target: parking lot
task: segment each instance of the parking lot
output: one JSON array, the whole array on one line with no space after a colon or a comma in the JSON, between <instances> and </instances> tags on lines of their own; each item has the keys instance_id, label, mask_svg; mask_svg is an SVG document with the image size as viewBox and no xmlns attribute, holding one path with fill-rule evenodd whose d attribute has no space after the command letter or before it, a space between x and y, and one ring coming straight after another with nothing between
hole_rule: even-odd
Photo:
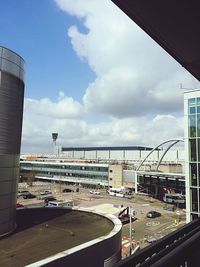
<instances>
[{"instance_id":1,"label":"parking lot","mask_svg":"<svg viewBox=\"0 0 200 267\"><path fill-rule=\"evenodd\" d=\"M53 196L58 200L73 200L75 206L90 208L98 212L109 213L113 214L117 216L121 210L127 207L131 207L135 213L135 219L131 224L131 229L132 240L142 248L143 247L173 231L185 224L185 215L184 211L180 209L174 211L168 211L163 209L164 203L150 197L143 195L133 195L132 199L126 199L118 197L109 196L105 189L98 189L99 194L90 194L91 189L81 187L64 185L56 183L57 184L35 182L33 186L28 186L25 184L19 184L19 189L24 189L36 195L36 198L30 199L24 199L21 197L18 198L18 203L22 204L25 206L40 205L44 205L44 202L41 198L40 192L47 190L51 191ZM127 251L130 251L129 247L130 227L129 223L122 226L122 238L127 240L127 245L124 247L123 256L127 255ZM146 218L146 213L153 210L161 213L161 216L156 218ZM73 192L62 193L65 188L73 189ZM126 242L123 241L124 245Z\"/></svg>"}]
</instances>

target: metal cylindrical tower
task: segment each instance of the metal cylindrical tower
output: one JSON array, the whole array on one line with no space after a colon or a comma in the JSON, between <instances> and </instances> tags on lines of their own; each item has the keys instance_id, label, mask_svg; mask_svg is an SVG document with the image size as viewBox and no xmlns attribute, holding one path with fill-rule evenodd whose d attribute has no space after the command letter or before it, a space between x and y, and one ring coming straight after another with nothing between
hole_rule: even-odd
<instances>
[{"instance_id":1,"label":"metal cylindrical tower","mask_svg":"<svg viewBox=\"0 0 200 267\"><path fill-rule=\"evenodd\" d=\"M15 229L16 198L19 173L19 161L21 140L23 108L24 94L24 60L16 53L4 47L0 46L0 236L6 235Z\"/></svg>"}]
</instances>

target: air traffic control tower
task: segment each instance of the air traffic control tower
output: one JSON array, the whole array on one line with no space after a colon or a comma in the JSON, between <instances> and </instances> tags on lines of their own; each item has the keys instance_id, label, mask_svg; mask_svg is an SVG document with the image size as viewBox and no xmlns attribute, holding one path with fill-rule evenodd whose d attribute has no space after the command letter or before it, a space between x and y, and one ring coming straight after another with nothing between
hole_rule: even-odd
<instances>
[{"instance_id":1,"label":"air traffic control tower","mask_svg":"<svg viewBox=\"0 0 200 267\"><path fill-rule=\"evenodd\" d=\"M0 46L0 236L8 234L15 229L16 205L16 195L19 172L19 161L21 140L23 108L24 94L24 60L16 53L4 47Z\"/></svg>"}]
</instances>

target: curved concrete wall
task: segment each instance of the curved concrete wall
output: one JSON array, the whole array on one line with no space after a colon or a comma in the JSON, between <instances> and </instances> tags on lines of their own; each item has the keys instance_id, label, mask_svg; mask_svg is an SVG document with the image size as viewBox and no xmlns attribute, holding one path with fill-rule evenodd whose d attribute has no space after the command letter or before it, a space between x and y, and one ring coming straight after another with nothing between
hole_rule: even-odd
<instances>
[{"instance_id":1,"label":"curved concrete wall","mask_svg":"<svg viewBox=\"0 0 200 267\"><path fill-rule=\"evenodd\" d=\"M25 266L27 267L37 267L46 266L50 267L61 266L76 266L99 267L113 267L121 258L121 233L122 225L120 220L116 217L114 215L102 213L91 208L73 208L73 210L78 210L78 211L94 213L102 216L108 219L113 222L113 228L111 232L104 236L100 236L100 237L72 248L49 257L34 263Z\"/></svg>"},{"instance_id":2,"label":"curved concrete wall","mask_svg":"<svg viewBox=\"0 0 200 267\"><path fill-rule=\"evenodd\" d=\"M7 234L15 229L15 221L16 199L17 183L19 175L19 158L21 142L22 121L24 92L24 61L20 56L8 49L0 46L0 236Z\"/></svg>"}]
</instances>

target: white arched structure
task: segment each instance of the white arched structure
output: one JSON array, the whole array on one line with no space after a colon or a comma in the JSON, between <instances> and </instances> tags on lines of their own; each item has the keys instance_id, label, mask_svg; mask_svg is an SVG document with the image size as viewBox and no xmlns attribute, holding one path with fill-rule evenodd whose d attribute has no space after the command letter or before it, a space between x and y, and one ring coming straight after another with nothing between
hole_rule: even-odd
<instances>
[{"instance_id":1,"label":"white arched structure","mask_svg":"<svg viewBox=\"0 0 200 267\"><path fill-rule=\"evenodd\" d=\"M146 157L142 161L136 170L137 171L139 171L140 168L150 155L157 149L161 146L167 143L171 143L172 141L172 144L168 146L168 147L162 156L157 165L156 170L157 171L158 171L159 166L161 163L164 157L171 147L178 143L179 142L184 142L184 140L182 139L170 139L161 143L150 151Z\"/></svg>"}]
</instances>

